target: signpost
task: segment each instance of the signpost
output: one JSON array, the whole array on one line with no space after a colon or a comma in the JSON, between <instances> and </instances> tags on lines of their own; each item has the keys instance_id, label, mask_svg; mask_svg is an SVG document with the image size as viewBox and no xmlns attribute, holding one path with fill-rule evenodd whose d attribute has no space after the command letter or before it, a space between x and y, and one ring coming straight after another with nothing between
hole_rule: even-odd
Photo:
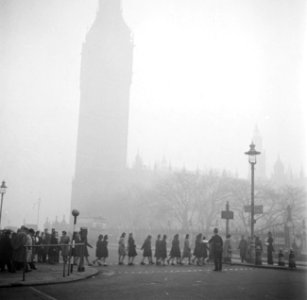
<instances>
[{"instance_id":1,"label":"signpost","mask_svg":"<svg viewBox=\"0 0 307 300\"><path fill-rule=\"evenodd\" d=\"M226 237L229 233L229 221L230 219L234 219L234 215L233 211L230 211L229 208L229 203L227 200L226 206L226 210L221 212L221 217L222 219L226 219Z\"/></svg>"}]
</instances>

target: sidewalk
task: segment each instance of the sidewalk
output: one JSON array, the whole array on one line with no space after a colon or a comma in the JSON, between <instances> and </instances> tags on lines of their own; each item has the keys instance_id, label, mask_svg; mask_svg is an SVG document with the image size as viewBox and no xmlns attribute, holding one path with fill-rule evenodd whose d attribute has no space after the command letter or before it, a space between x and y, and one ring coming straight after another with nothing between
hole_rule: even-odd
<instances>
[{"instance_id":1,"label":"sidewalk","mask_svg":"<svg viewBox=\"0 0 307 300\"><path fill-rule=\"evenodd\" d=\"M286 261L286 266L278 266L276 262L272 265L267 264L266 260L265 262L264 260L261 265L257 265L249 263L241 263L241 260L238 258L233 258L232 261L232 265L236 265L253 267L257 268L274 269L280 270L297 271L301 271L306 272L307 270L307 266L306 262L296 262L296 269L289 269L287 262Z\"/></svg>"},{"instance_id":2,"label":"sidewalk","mask_svg":"<svg viewBox=\"0 0 307 300\"><path fill-rule=\"evenodd\" d=\"M64 283L81 280L88 278L95 275L99 272L96 268L87 266L85 266L85 272L77 272L76 266L74 266L73 274L72 272L68 277L66 272L66 277L63 277L63 265L61 264L52 265L46 264L36 264L37 270L34 270L25 274L25 281L23 281L23 271L18 271L15 273L4 272L0 272L0 287L28 286L50 284L55 284Z\"/></svg>"}]
</instances>

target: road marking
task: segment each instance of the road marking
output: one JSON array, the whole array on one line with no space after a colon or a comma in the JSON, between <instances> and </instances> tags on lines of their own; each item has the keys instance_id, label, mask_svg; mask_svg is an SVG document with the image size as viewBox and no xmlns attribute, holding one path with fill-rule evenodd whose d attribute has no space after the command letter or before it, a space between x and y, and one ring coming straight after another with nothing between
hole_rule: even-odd
<instances>
[{"instance_id":1,"label":"road marking","mask_svg":"<svg viewBox=\"0 0 307 300\"><path fill-rule=\"evenodd\" d=\"M193 272L197 273L202 272L207 272L211 273L213 271L212 270L207 268L201 269L197 269L199 268L195 269L186 269L176 270L172 269L166 270L162 270L156 269L158 270L153 270L131 271L133 270L125 271L117 271L117 274L147 274L174 273L189 273ZM252 271L255 269L251 268L224 268L223 271L230 272L250 271Z\"/></svg>"},{"instance_id":2,"label":"road marking","mask_svg":"<svg viewBox=\"0 0 307 300\"><path fill-rule=\"evenodd\" d=\"M30 289L37 294L43 297L43 299L53 300L57 300L57 299L37 289L33 287L29 287L29 289Z\"/></svg>"}]
</instances>

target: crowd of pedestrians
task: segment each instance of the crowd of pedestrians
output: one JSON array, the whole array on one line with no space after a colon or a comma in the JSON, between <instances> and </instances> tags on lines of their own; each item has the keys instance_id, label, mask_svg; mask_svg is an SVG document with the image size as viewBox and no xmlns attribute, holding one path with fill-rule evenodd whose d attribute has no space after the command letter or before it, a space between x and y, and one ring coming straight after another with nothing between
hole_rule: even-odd
<instances>
[{"instance_id":1,"label":"crowd of pedestrians","mask_svg":"<svg viewBox=\"0 0 307 300\"><path fill-rule=\"evenodd\" d=\"M82 239L80 233L76 232L74 237L76 245L71 252L72 246L71 241L66 231L63 230L61 236L59 236L58 232L54 229L49 233L47 228L42 232L22 226L15 232L11 230L4 230L0 231L0 271L2 272L6 271L14 273L17 271L22 270L26 272L30 272L37 269L36 263L41 263L56 264L60 262L60 256L63 262L67 263L70 256L73 256L73 263L77 264L81 252L87 260L88 253L86 251L81 251L80 246L78 243L83 243L87 239Z\"/></svg>"},{"instance_id":2,"label":"crowd of pedestrians","mask_svg":"<svg viewBox=\"0 0 307 300\"><path fill-rule=\"evenodd\" d=\"M41 232L23 226L15 232L10 230L2 230L0 233L0 272L6 271L15 272L19 270L23 270L29 272L36 269L36 262L43 263L55 264L60 262L61 256L63 263L77 265L82 269L85 262L89 265L96 264L100 266L107 266L107 259L109 255L108 246L108 235L104 235L100 234L96 243L95 259L90 264L89 257L89 253L87 247L92 247L87 240L87 229L81 228L79 232L74 232L71 240L66 231L62 231L61 237L54 228L49 234L48 229ZM170 250L168 252L168 239L167 235L158 234L154 243L154 253L152 249L153 244L151 235L148 235L140 248L142 254L141 265L149 264L163 265L181 265L185 264L202 266L210 262L214 262L214 271L221 271L223 263L231 264L233 251L234 249L230 234L227 234L224 242L222 238L218 233L218 229L214 228L213 235L209 240L201 232L196 236L194 241L190 242L190 235L186 234L184 239L182 249L180 246L179 234L175 234L169 244ZM241 262L254 263L257 265L262 265L263 246L259 237L255 237L254 244L254 261L252 261L251 240L241 236L238 246ZM118 243L118 265L124 265L126 256L129 267L134 265L135 258L138 254L135 240L133 234L129 233L127 241L126 240L126 232L121 234ZM267 265L274 265L274 241L270 231L265 242L267 257ZM290 268L296 268L294 251L290 250L288 262ZM285 266L285 260L283 251L279 249L277 265L281 266Z\"/></svg>"}]
</instances>

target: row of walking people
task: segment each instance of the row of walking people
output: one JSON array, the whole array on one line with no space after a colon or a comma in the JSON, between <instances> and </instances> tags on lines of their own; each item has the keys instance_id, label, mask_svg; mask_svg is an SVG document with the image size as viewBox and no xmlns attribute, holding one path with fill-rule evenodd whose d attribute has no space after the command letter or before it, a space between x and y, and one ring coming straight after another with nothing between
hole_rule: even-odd
<instances>
[{"instance_id":1,"label":"row of walking people","mask_svg":"<svg viewBox=\"0 0 307 300\"><path fill-rule=\"evenodd\" d=\"M231 244L226 242L225 240L224 247L222 238L218 236L218 247L216 241L217 229L215 229L215 235L209 240L203 235L201 233L196 236L193 251L192 250L190 239L190 235L186 234L184 239L182 251L181 252L180 245L179 234L175 234L172 240L169 254L167 248L167 235L158 234L155 241L154 253L152 247L152 236L148 235L144 241L140 249L142 253L141 265L149 264L164 265L169 264L173 265L178 264L190 264L205 265L209 260L216 261L215 257L218 252L220 259L219 265L221 262L223 256L225 262L231 262ZM132 233L129 233L128 238L126 243L126 233L124 231L120 237L118 244L118 264L121 265L125 264L125 258L128 257L127 264L131 266L134 265L135 257L138 255L136 243ZM108 236L99 235L96 245L96 259L92 262L95 264L107 266L106 260L108 257Z\"/></svg>"}]
</instances>

